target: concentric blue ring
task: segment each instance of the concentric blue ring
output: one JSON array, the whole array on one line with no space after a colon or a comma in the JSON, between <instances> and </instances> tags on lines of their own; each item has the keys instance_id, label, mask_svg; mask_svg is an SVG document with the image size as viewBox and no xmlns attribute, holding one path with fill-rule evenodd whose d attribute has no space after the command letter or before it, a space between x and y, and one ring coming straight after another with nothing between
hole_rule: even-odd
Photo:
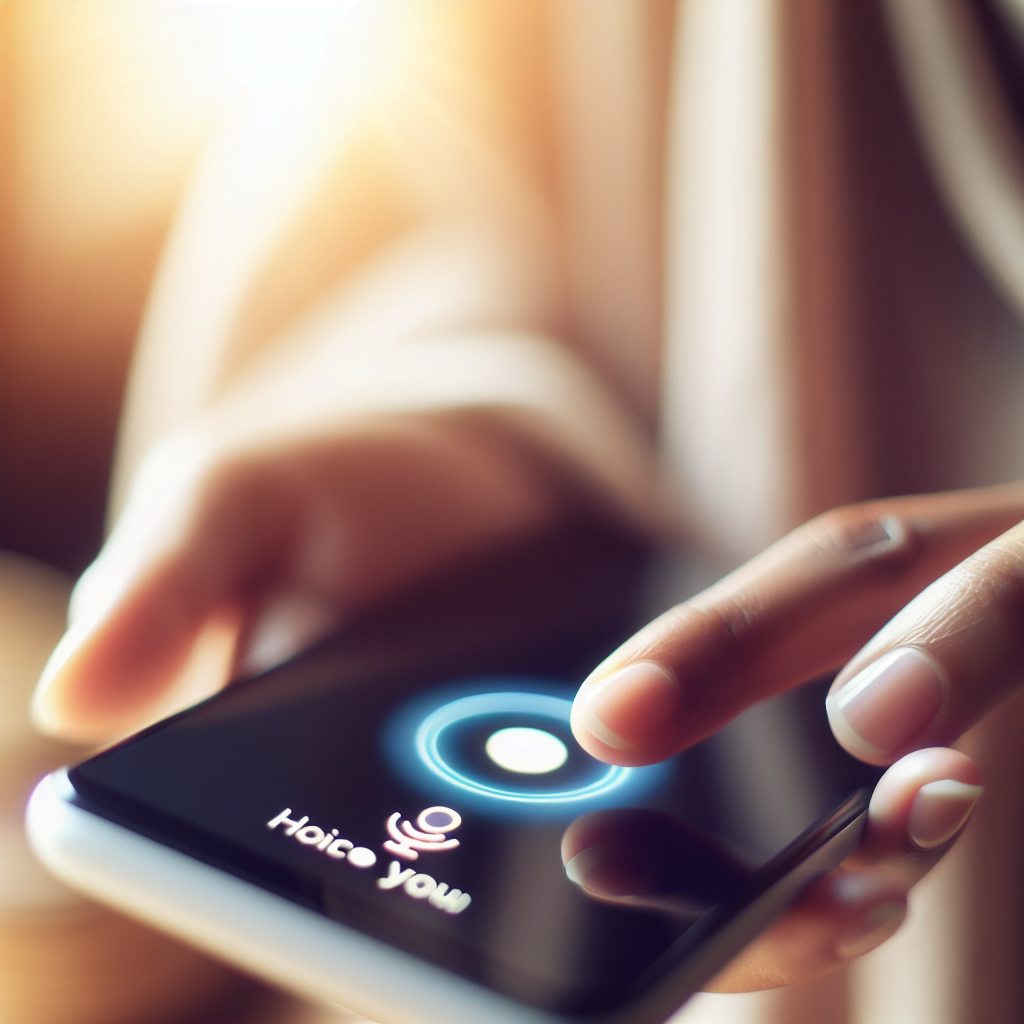
<instances>
[{"instance_id":1,"label":"concentric blue ring","mask_svg":"<svg viewBox=\"0 0 1024 1024\"><path fill-rule=\"evenodd\" d=\"M382 736L385 753L400 776L431 802L461 801L474 807L477 813L507 817L553 817L570 819L586 811L623 806L640 806L670 773L669 763L627 768L606 764L588 756L571 737L570 714L575 687L559 681L528 675L495 675L464 679L415 695L392 714ZM568 745L577 764L590 763L582 779L531 776L518 787L517 780L474 769L462 757L459 736L463 729L489 731L489 717L497 730L505 724L533 724L542 729L546 720Z\"/></svg>"},{"instance_id":2,"label":"concentric blue ring","mask_svg":"<svg viewBox=\"0 0 1024 1024\"><path fill-rule=\"evenodd\" d=\"M498 799L527 803L561 803L602 796L625 782L630 773L630 769L611 765L596 779L584 786L560 791L527 793L520 790L499 786L469 777L448 763L439 749L439 740L447 727L474 717L504 713L524 713L554 720L563 725L569 725L572 703L566 699L544 694L520 692L491 692L462 697L443 705L425 717L415 732L415 750L427 767L446 781L466 790Z\"/></svg>"}]
</instances>

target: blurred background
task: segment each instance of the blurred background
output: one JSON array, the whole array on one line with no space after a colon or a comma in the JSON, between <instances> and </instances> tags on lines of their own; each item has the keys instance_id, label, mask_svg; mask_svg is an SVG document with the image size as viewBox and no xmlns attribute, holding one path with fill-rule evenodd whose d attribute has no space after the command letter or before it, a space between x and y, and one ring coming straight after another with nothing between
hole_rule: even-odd
<instances>
[{"instance_id":1,"label":"blurred background","mask_svg":"<svg viewBox=\"0 0 1024 1024\"><path fill-rule=\"evenodd\" d=\"M383 87L457 35L457 70L501 97L502 111L488 113L556 226L559 339L584 352L646 428L658 417L657 349L662 328L662 254L672 239L662 208L675 6L670 0L641 0L639 21L617 0L589 21L570 0L438 4L429 15L409 4L209 2L2 0L0 21L0 548L23 552L77 575L98 551L122 394L149 289L181 197L232 128L261 108L279 119L317 103L329 137L357 93L369 91L379 108ZM761 110L722 109L723 117L770 120L773 138L747 157L776 191L767 201L782 220L757 259L785 266L785 326L761 344L792 409L775 455L791 493L768 535L724 545L746 553L788 525L845 500L1013 479L1024 458L1019 395L1024 365L1011 271L995 269L948 185L907 78L908 58L882 2L792 0L783 4L751 3L740 19L773 46L769 69L747 68L739 85L761 97ZM390 208L391 224L381 224L382 198L352 174L319 190L337 245L316 241L325 267L306 293L335 284L418 213ZM968 18L968 73L998 99L997 121L1016 116L1022 90L1013 0L938 5ZM231 156L237 181L260 175L274 144L265 140ZM616 190L633 232L593 214ZM710 335L750 330L697 311ZM750 283L736 266L725 271L733 305ZM331 214L331 190L349 189L341 213ZM630 60L644 71L633 83L618 70ZM352 210L362 204L376 224L353 223ZM698 409L686 423L715 415L687 393ZM604 177L580 166L597 153ZM676 461L699 462L680 442ZM668 415L664 436L686 430ZM616 263L589 254L616 248ZM997 209L988 219L1014 220Z\"/></svg>"},{"instance_id":2,"label":"blurred background","mask_svg":"<svg viewBox=\"0 0 1024 1024\"><path fill-rule=\"evenodd\" d=\"M171 219L189 174L210 133L238 99L239 86L226 69L223 53L224 16L197 3L0 3L0 103L0 197L0 310L2 511L0 515L0 543L76 574L94 557L100 543L114 441L127 369L147 292Z\"/></svg>"},{"instance_id":3,"label":"blurred background","mask_svg":"<svg viewBox=\"0 0 1024 1024\"><path fill-rule=\"evenodd\" d=\"M0 315L0 548L22 552L77 575L96 554L101 540L115 436L128 367L152 278L177 205L205 147L251 104L294 101L322 68L337 23L349 19L346 31L367 35L346 3L257 4L204 2L6 2L0 3Z\"/></svg>"}]
</instances>

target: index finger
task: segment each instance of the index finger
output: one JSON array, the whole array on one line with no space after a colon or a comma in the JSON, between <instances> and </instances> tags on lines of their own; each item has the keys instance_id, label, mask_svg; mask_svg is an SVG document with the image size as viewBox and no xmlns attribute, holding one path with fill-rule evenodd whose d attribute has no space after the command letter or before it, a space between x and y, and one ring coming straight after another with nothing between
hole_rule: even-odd
<instances>
[{"instance_id":1,"label":"index finger","mask_svg":"<svg viewBox=\"0 0 1024 1024\"><path fill-rule=\"evenodd\" d=\"M575 698L572 720L575 737L595 758L622 765L642 765L662 760L717 730L749 705L841 666L910 599L964 558L1024 518L1024 484L878 501L833 510L807 523L703 593L661 615L614 652L586 680Z\"/></svg>"}]
</instances>

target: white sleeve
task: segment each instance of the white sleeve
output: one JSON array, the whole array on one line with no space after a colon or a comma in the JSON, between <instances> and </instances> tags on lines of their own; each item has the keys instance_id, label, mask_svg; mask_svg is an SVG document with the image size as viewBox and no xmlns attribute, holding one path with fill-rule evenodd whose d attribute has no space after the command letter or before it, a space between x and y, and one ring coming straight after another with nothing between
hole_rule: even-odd
<instances>
[{"instance_id":1,"label":"white sleeve","mask_svg":"<svg viewBox=\"0 0 1024 1024\"><path fill-rule=\"evenodd\" d=\"M320 400L350 415L471 409L493 415L527 444L587 480L628 516L650 523L654 512L654 465L650 440L602 378L557 338L560 300L559 259L551 209L497 112L481 100L487 84L450 72L434 77L429 66L381 104L364 109L306 106L304 116L242 117L214 142L197 170L167 245L147 309L124 405L111 504L116 515L141 456L166 432L294 360L318 360ZM310 291L301 278L303 239L295 224L316 224L318 208L338 227L338 248L345 248L345 225L371 222L380 231L338 279L282 316L265 315L253 333L254 310L272 310L274 290ZM284 273L269 273L290 246L293 256ZM363 165L363 178L344 169Z\"/></svg>"}]
</instances>

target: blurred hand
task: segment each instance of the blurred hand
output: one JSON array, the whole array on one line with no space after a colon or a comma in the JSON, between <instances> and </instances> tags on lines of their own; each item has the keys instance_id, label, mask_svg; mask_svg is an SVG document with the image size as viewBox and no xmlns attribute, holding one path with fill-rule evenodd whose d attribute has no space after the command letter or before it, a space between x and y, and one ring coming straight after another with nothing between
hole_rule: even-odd
<instances>
[{"instance_id":1,"label":"blurred hand","mask_svg":"<svg viewBox=\"0 0 1024 1024\"><path fill-rule=\"evenodd\" d=\"M594 898L609 902L659 909L676 917L696 920L748 879L754 870L718 839L663 812L645 808L625 808L593 812L579 817L568 825L561 842L562 859L568 878Z\"/></svg>"},{"instance_id":2,"label":"blurred hand","mask_svg":"<svg viewBox=\"0 0 1024 1024\"><path fill-rule=\"evenodd\" d=\"M338 412L322 382L270 380L235 397L165 439L143 460L124 511L101 554L75 587L67 632L48 663L35 696L34 717L46 732L90 743L125 734L220 687L237 664L250 671L276 663L332 629L345 616L466 552L539 527L553 514L552 501L514 445L471 413L348 417Z\"/></svg>"},{"instance_id":3,"label":"blurred hand","mask_svg":"<svg viewBox=\"0 0 1024 1024\"><path fill-rule=\"evenodd\" d=\"M952 750L930 749L909 755L882 777L873 795L864 842L841 868L811 885L780 920L740 953L708 986L711 991L750 991L811 980L876 947L896 931L906 914L906 891L938 861L963 823L964 810L952 810L945 793L951 779L977 797L980 774L970 758ZM562 855L568 876L590 895L603 900L653 908L693 921L736 887L753 869L717 840L658 811L631 809L599 812L574 820L562 839ZM922 787L931 784L933 788L920 798Z\"/></svg>"},{"instance_id":4,"label":"blurred hand","mask_svg":"<svg viewBox=\"0 0 1024 1024\"><path fill-rule=\"evenodd\" d=\"M875 790L864 845L841 869L814 885L786 916L738 959L715 983L719 991L758 988L804 981L876 946L900 925L909 888L938 860L966 824L981 792L979 770L965 755L944 748L1021 686L1024 655L1020 628L1024 586L1024 485L879 501L833 511L812 520L708 590L656 619L603 662L581 687L573 707L573 729L578 740L594 757L621 765L644 765L666 758L715 731L750 704L842 666L826 702L835 738L854 755L873 764L892 765Z\"/></svg>"}]
</instances>

